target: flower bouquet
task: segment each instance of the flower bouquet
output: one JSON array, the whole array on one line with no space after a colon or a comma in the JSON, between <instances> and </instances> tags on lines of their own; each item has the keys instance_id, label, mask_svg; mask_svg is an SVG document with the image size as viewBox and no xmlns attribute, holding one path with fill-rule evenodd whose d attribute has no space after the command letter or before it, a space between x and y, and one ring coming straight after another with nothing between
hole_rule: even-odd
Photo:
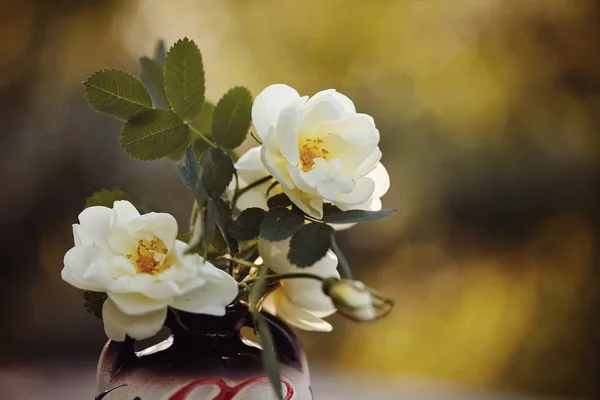
<instances>
[{"instance_id":1,"label":"flower bouquet","mask_svg":"<svg viewBox=\"0 0 600 400\"><path fill-rule=\"evenodd\" d=\"M394 304L387 298L352 278L349 265L336 243L334 232L364 221L372 221L389 216L394 210L382 209L381 199L389 187L389 176L380 161L379 133L371 116L356 112L353 101L332 89L319 92L310 98L283 84L270 85L254 99L246 87L233 87L214 105L205 99L205 79L201 53L194 42L183 38L167 50L160 41L153 57L141 57L141 80L123 71L108 68L96 72L84 82L86 99L95 110L124 121L120 142L126 153L140 162L168 158L180 161L176 170L194 200L188 229L181 229L171 214L151 212L143 214L119 190L101 190L91 195L73 228L74 246L65 254L62 279L84 292L86 310L102 320L109 340L98 365L98 399L180 399L193 398L312 399L305 356L289 325L304 330L329 331L333 328L323 319L336 311L356 321L372 321L387 314ZM158 335L166 326L171 332L167 339L146 349L136 351L135 344ZM257 144L238 158L234 150L246 140L251 124L255 127L251 134ZM258 339L254 342L239 333L243 326L251 327Z\"/></svg>"}]
</instances>

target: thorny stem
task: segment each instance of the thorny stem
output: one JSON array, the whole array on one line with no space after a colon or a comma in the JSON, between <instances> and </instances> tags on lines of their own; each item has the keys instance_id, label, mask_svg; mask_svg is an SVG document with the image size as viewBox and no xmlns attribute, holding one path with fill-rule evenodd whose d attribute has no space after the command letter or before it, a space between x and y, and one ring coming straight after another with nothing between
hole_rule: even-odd
<instances>
[{"instance_id":1,"label":"thorny stem","mask_svg":"<svg viewBox=\"0 0 600 400\"><path fill-rule=\"evenodd\" d=\"M266 176L256 181L241 189L237 190L234 194L231 204L232 211L236 209L235 208L238 198L242 195L248 191L269 181L269 180L273 178L270 176ZM237 178L236 181L237 183Z\"/></svg>"},{"instance_id":2,"label":"thorny stem","mask_svg":"<svg viewBox=\"0 0 600 400\"><path fill-rule=\"evenodd\" d=\"M216 147L216 145L209 139L203 134L198 130L188 123L187 125L189 129L195 133L198 137L211 147Z\"/></svg>"}]
</instances>

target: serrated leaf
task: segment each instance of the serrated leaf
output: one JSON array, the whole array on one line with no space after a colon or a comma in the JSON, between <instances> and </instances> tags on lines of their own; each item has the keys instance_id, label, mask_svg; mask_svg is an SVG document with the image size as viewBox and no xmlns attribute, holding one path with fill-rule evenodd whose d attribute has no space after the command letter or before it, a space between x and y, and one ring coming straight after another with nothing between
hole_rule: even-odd
<instances>
[{"instance_id":1,"label":"serrated leaf","mask_svg":"<svg viewBox=\"0 0 600 400\"><path fill-rule=\"evenodd\" d=\"M330 238L334 231L330 225L314 222L305 225L293 235L290 244L290 250L288 254L288 260L293 264L299 267L309 267L324 257L330 247Z\"/></svg>"},{"instance_id":2,"label":"serrated leaf","mask_svg":"<svg viewBox=\"0 0 600 400\"><path fill-rule=\"evenodd\" d=\"M278 207L272 209L267 212L259 228L261 238L270 241L279 241L288 238L296 233L304 224L304 217L283 207Z\"/></svg>"},{"instance_id":3,"label":"serrated leaf","mask_svg":"<svg viewBox=\"0 0 600 400\"><path fill-rule=\"evenodd\" d=\"M104 302L108 297L106 293L100 292L96 292L87 290L83 292L84 306L87 312L95 316L100 319L102 319L102 309Z\"/></svg>"},{"instance_id":4,"label":"serrated leaf","mask_svg":"<svg viewBox=\"0 0 600 400\"><path fill-rule=\"evenodd\" d=\"M112 208L115 201L122 200L127 200L126 195L122 191L118 190L111 190L103 189L93 193L92 195L86 198L85 208L96 206L103 206L107 207Z\"/></svg>"},{"instance_id":5,"label":"serrated leaf","mask_svg":"<svg viewBox=\"0 0 600 400\"><path fill-rule=\"evenodd\" d=\"M292 205L292 203L288 196L284 193L280 193L267 199L267 204L270 209L272 208L279 207L287 207L291 205Z\"/></svg>"},{"instance_id":6,"label":"serrated leaf","mask_svg":"<svg viewBox=\"0 0 600 400\"><path fill-rule=\"evenodd\" d=\"M265 216L266 211L260 208L253 207L244 210L231 224L229 230L230 235L238 240L245 241L251 240L259 236L259 227Z\"/></svg>"},{"instance_id":7,"label":"serrated leaf","mask_svg":"<svg viewBox=\"0 0 600 400\"><path fill-rule=\"evenodd\" d=\"M220 146L227 149L234 149L243 143L246 137L251 122L252 96L246 87L234 87L227 92L219 101L213 113L212 124L212 135L216 143Z\"/></svg>"},{"instance_id":8,"label":"serrated leaf","mask_svg":"<svg viewBox=\"0 0 600 400\"><path fill-rule=\"evenodd\" d=\"M139 161L146 161L155 160L169 155L182 148L188 143L189 135L188 128L182 120L170 110L153 109L140 112L131 118L124 126L121 133L121 145L128 154Z\"/></svg>"},{"instance_id":9,"label":"serrated leaf","mask_svg":"<svg viewBox=\"0 0 600 400\"><path fill-rule=\"evenodd\" d=\"M200 169L199 165L196 161L194 151L192 147L188 147L185 151L185 165L177 165L177 169L180 177L185 185L190 191L194 192L198 180Z\"/></svg>"},{"instance_id":10,"label":"serrated leaf","mask_svg":"<svg viewBox=\"0 0 600 400\"><path fill-rule=\"evenodd\" d=\"M154 59L161 67L161 69L164 65L166 58L167 53L166 48L166 46L164 40L160 39L157 43L154 54Z\"/></svg>"},{"instance_id":11,"label":"serrated leaf","mask_svg":"<svg viewBox=\"0 0 600 400\"><path fill-rule=\"evenodd\" d=\"M212 119L212 114L214 109L214 105L206 100L199 114L189 125L193 128L191 130L192 140L194 144L194 149L197 156L200 157L210 146L206 141L199 137L197 133L192 130L194 129L201 133L207 140L213 141L211 129Z\"/></svg>"},{"instance_id":12,"label":"serrated leaf","mask_svg":"<svg viewBox=\"0 0 600 400\"><path fill-rule=\"evenodd\" d=\"M167 54L164 69L164 85L167 97L174 112L187 122L192 121L200 112L204 102L205 90L205 81L202 57L197 45L191 40L184 38L173 45Z\"/></svg>"},{"instance_id":13,"label":"serrated leaf","mask_svg":"<svg viewBox=\"0 0 600 400\"><path fill-rule=\"evenodd\" d=\"M200 112L189 124L205 136L210 138L212 135L211 127L212 125L212 117L214 109L214 105L206 100L202 107Z\"/></svg>"},{"instance_id":14,"label":"serrated leaf","mask_svg":"<svg viewBox=\"0 0 600 400\"><path fill-rule=\"evenodd\" d=\"M161 66L158 62L147 57L144 56L140 58L141 70L141 78L143 83L148 90L154 107L165 109L169 108L169 103L165 91L163 83L163 70Z\"/></svg>"},{"instance_id":15,"label":"serrated leaf","mask_svg":"<svg viewBox=\"0 0 600 400\"><path fill-rule=\"evenodd\" d=\"M209 197L220 197L232 180L235 170L232 159L229 155L219 148L210 148L204 152L201 162L203 170L202 183Z\"/></svg>"},{"instance_id":16,"label":"serrated leaf","mask_svg":"<svg viewBox=\"0 0 600 400\"><path fill-rule=\"evenodd\" d=\"M150 96L142 83L132 75L126 72L116 69L104 69L96 72L92 75L84 82L86 99L90 106L100 113L106 114L123 120L127 120L141 111L152 108L152 102Z\"/></svg>"},{"instance_id":17,"label":"serrated leaf","mask_svg":"<svg viewBox=\"0 0 600 400\"><path fill-rule=\"evenodd\" d=\"M374 221L380 219L385 218L393 214L397 210L393 209L384 209L377 211L357 210L353 210L343 211L336 213L324 216L323 218L323 222L330 223L354 223L370 221Z\"/></svg>"},{"instance_id":18,"label":"serrated leaf","mask_svg":"<svg viewBox=\"0 0 600 400\"><path fill-rule=\"evenodd\" d=\"M219 198L211 198L209 200L208 207L212 209L215 215L215 221L227 245L231 254L234 255L238 253L238 245L237 240L229 235L229 230L232 219L232 213L228 204L223 200Z\"/></svg>"}]
</instances>

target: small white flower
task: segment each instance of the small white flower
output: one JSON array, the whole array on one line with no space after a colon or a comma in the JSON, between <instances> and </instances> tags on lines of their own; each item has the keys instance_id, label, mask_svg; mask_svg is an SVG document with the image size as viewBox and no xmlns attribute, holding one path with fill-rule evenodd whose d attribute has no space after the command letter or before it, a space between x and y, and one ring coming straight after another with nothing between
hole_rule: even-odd
<instances>
[{"instance_id":1,"label":"small white flower","mask_svg":"<svg viewBox=\"0 0 600 400\"><path fill-rule=\"evenodd\" d=\"M269 294L263 304L264 309L272 314L276 315L289 324L303 330L324 331L332 331L332 326L321 318L334 314L336 310L330 298L323 292L321 282L308 278L282 280L279 288ZM259 239L258 247L260 255L268 267L278 274L300 272L308 272L326 278L339 278L337 267L338 260L334 253L330 251L320 260L308 268L300 268L290 263L287 257L290 246L290 239L274 242Z\"/></svg>"},{"instance_id":2,"label":"small white flower","mask_svg":"<svg viewBox=\"0 0 600 400\"><path fill-rule=\"evenodd\" d=\"M281 184L281 188L296 205L310 216L319 219L323 218L323 201L332 203L344 210L352 209L381 210L380 198L389 189L389 176L380 161L381 153L378 146L380 137L373 120L369 115L357 113L351 100L332 89L319 92L311 98L301 97L295 89L283 84L276 84L266 88L256 97L252 111L252 117L257 133L263 142L262 146L249 150L236 164L236 169L256 171L263 168ZM262 166L257 162L259 154Z\"/></svg>"},{"instance_id":3,"label":"small white flower","mask_svg":"<svg viewBox=\"0 0 600 400\"><path fill-rule=\"evenodd\" d=\"M204 260L197 254L183 254L188 245L176 239L178 230L176 221L173 216L163 213L152 213L140 215L133 205L126 201L115 201L113 209L98 206L85 209L79 216L79 224L73 224L75 246L66 253L62 273L63 280L80 289L107 293L108 297L103 306L102 314L106 334L112 340L123 341L127 335L135 339L143 339L155 335L163 326L169 307L192 313L216 315L224 315L226 306L235 298L238 292L237 285L233 278Z\"/></svg>"}]
</instances>

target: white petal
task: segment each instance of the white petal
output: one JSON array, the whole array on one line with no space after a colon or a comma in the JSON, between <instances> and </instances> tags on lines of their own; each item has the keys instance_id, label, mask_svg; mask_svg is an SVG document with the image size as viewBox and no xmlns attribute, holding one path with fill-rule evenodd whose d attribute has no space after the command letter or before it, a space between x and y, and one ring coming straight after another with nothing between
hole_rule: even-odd
<instances>
[{"instance_id":1,"label":"white petal","mask_svg":"<svg viewBox=\"0 0 600 400\"><path fill-rule=\"evenodd\" d=\"M225 314L225 307L233 301L238 293L237 283L230 275L206 262L202 269L202 277L207 281L204 285L175 299L171 305L174 308L191 313L221 316Z\"/></svg>"},{"instance_id":2,"label":"white petal","mask_svg":"<svg viewBox=\"0 0 600 400\"><path fill-rule=\"evenodd\" d=\"M335 121L328 124L327 127L331 133L341 137L350 142L363 145L378 144L380 140L380 132L375 128L372 117L366 114L353 114L351 115L346 115Z\"/></svg>"},{"instance_id":3,"label":"white petal","mask_svg":"<svg viewBox=\"0 0 600 400\"><path fill-rule=\"evenodd\" d=\"M136 208L128 201L123 200L121 201L115 201L110 222L110 227L108 233L108 243L111 249L116 253L122 255L129 254L135 250L138 240L133 235L128 225L129 222L134 219L140 217L140 215Z\"/></svg>"},{"instance_id":4,"label":"white petal","mask_svg":"<svg viewBox=\"0 0 600 400\"><path fill-rule=\"evenodd\" d=\"M122 312L129 315L142 315L163 309L167 306L167 302L150 298L138 293L118 293L108 292L109 297L119 309Z\"/></svg>"},{"instance_id":5,"label":"white petal","mask_svg":"<svg viewBox=\"0 0 600 400\"><path fill-rule=\"evenodd\" d=\"M289 252L291 239L279 241L269 241L259 238L258 245L258 249L264 263L276 273L306 272L306 268L301 268L293 264L288 260L287 255ZM328 251L325 256L310 267L310 272L323 277L339 277L336 267L338 263L337 257L332 251ZM297 281L303 282L306 280L302 279Z\"/></svg>"},{"instance_id":6,"label":"white petal","mask_svg":"<svg viewBox=\"0 0 600 400\"><path fill-rule=\"evenodd\" d=\"M255 99L252 109L252 119L258 135L263 140L270 128L276 126L281 110L300 97L297 91L289 86L282 84L274 84L264 89Z\"/></svg>"},{"instance_id":7,"label":"white petal","mask_svg":"<svg viewBox=\"0 0 600 400\"><path fill-rule=\"evenodd\" d=\"M238 170L251 170L264 169L260 156L261 146L258 146L251 148L247 151L239 158L235 164L235 168Z\"/></svg>"},{"instance_id":8,"label":"white petal","mask_svg":"<svg viewBox=\"0 0 600 400\"><path fill-rule=\"evenodd\" d=\"M297 165L299 161L298 136L295 130L296 127L300 122L302 118L302 113L300 109L292 107L286 107L280 114L277 124L276 131L279 140L281 153L291 165Z\"/></svg>"},{"instance_id":9,"label":"white petal","mask_svg":"<svg viewBox=\"0 0 600 400\"><path fill-rule=\"evenodd\" d=\"M365 177L356 180L356 187L351 193L344 193L337 191L333 191L334 188L326 185L326 182L318 186L319 193L323 198L332 202L337 205L338 204L350 206L361 204L369 200L373 194L375 185L374 181Z\"/></svg>"},{"instance_id":10,"label":"white petal","mask_svg":"<svg viewBox=\"0 0 600 400\"><path fill-rule=\"evenodd\" d=\"M277 140L272 141L268 138L275 136L275 132L272 129L267 135L265 142L261 148L261 159L264 166L271 175L280 183L284 186L286 186L291 189L295 186L286 168L288 164L287 159L282 156L280 150Z\"/></svg>"},{"instance_id":11,"label":"white petal","mask_svg":"<svg viewBox=\"0 0 600 400\"><path fill-rule=\"evenodd\" d=\"M382 163L378 163L375 169L369 173L366 177L374 181L375 185L374 190L372 197L375 198L381 198L386 194L389 189L390 185L390 180L389 175L386 169Z\"/></svg>"},{"instance_id":12,"label":"white petal","mask_svg":"<svg viewBox=\"0 0 600 400\"><path fill-rule=\"evenodd\" d=\"M328 97L334 100L340 104L346 113L351 114L356 113L355 105L348 97L338 92L334 89L328 89L319 92L314 95L310 99L306 104L307 108L315 104L324 98Z\"/></svg>"},{"instance_id":13,"label":"white petal","mask_svg":"<svg viewBox=\"0 0 600 400\"><path fill-rule=\"evenodd\" d=\"M332 330L332 326L325 321L306 310L299 307L289 300L281 289L277 289L269 295L269 297L274 296L273 301L275 305L277 316L279 317L289 324L303 330L318 331L328 332Z\"/></svg>"},{"instance_id":14,"label":"white petal","mask_svg":"<svg viewBox=\"0 0 600 400\"><path fill-rule=\"evenodd\" d=\"M134 232L136 237L139 239L153 240L155 236L162 240L166 247L170 250L173 246L178 233L178 225L176 220L172 215L165 213L156 213L152 212L141 216L140 216L132 220L128 223L129 228Z\"/></svg>"},{"instance_id":15,"label":"white petal","mask_svg":"<svg viewBox=\"0 0 600 400\"><path fill-rule=\"evenodd\" d=\"M163 326L167 315L167 307L144 315L134 316L128 315L119 310L112 300L107 299L104 304L102 314L105 332L110 339L117 341L124 341L127 335L132 338L138 340L149 338L157 334Z\"/></svg>"},{"instance_id":16,"label":"white petal","mask_svg":"<svg viewBox=\"0 0 600 400\"><path fill-rule=\"evenodd\" d=\"M310 216L317 219L321 219L323 215L323 199L317 195L316 197L310 193L304 192L297 188L291 189L292 190L282 187L283 191L295 205L299 207L303 211Z\"/></svg>"},{"instance_id":17,"label":"white petal","mask_svg":"<svg viewBox=\"0 0 600 400\"><path fill-rule=\"evenodd\" d=\"M301 123L298 125L297 130L301 133L300 138L301 141L311 137L315 134L320 132L321 127L328 126L332 122L337 120L346 114L342 105L327 96L323 96L321 100L309 107L305 106L304 111L304 117ZM328 132L321 132L322 133L330 133ZM307 104L311 101L309 100Z\"/></svg>"},{"instance_id":18,"label":"white petal","mask_svg":"<svg viewBox=\"0 0 600 400\"><path fill-rule=\"evenodd\" d=\"M376 147L368 157L362 161L360 165L356 168L355 172L355 176L358 177L365 176L373 171L377 166L382 156L382 154L379 148L380 147Z\"/></svg>"},{"instance_id":19,"label":"white petal","mask_svg":"<svg viewBox=\"0 0 600 400\"><path fill-rule=\"evenodd\" d=\"M86 278L85 275L88 270L100 255L100 248L93 246L76 246L67 251L64 258L64 267L61 272L61 276L63 280L75 287L82 290L105 291L105 287L100 283Z\"/></svg>"},{"instance_id":20,"label":"white petal","mask_svg":"<svg viewBox=\"0 0 600 400\"><path fill-rule=\"evenodd\" d=\"M131 230L127 225L115 224L110 227L108 234L108 244L113 252L119 255L125 256L132 253L136 250L139 240L140 239L136 238Z\"/></svg>"},{"instance_id":21,"label":"white petal","mask_svg":"<svg viewBox=\"0 0 600 400\"><path fill-rule=\"evenodd\" d=\"M93 243L103 249L108 248L107 240L107 236L110 224L112 214L112 210L110 208L99 206L85 208L79 215L80 225L75 229L82 244L89 244Z\"/></svg>"},{"instance_id":22,"label":"white petal","mask_svg":"<svg viewBox=\"0 0 600 400\"><path fill-rule=\"evenodd\" d=\"M128 201L124 200L114 201L113 207L114 217L117 220L114 222L121 224L125 224L134 219L140 216L140 214L137 210L133 205L133 204Z\"/></svg>"}]
</instances>

